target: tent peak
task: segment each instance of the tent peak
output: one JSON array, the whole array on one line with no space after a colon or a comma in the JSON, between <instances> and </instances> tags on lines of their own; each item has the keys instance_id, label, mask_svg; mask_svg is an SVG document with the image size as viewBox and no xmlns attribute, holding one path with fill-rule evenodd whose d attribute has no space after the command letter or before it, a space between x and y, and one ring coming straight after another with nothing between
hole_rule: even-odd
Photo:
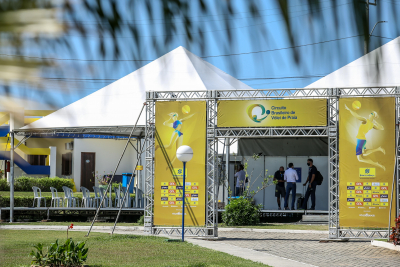
<instances>
[{"instance_id":1,"label":"tent peak","mask_svg":"<svg viewBox=\"0 0 400 267\"><path fill-rule=\"evenodd\" d=\"M189 53L194 54L191 52L183 46L178 46L178 47L172 50L163 56L165 56L170 54L181 53Z\"/></svg>"},{"instance_id":2,"label":"tent peak","mask_svg":"<svg viewBox=\"0 0 400 267\"><path fill-rule=\"evenodd\" d=\"M363 56L338 69L331 73L307 86L306 88L329 88L352 87L371 87L392 86L396 86L400 85L400 76L398 75L400 72L400 37L398 37Z\"/></svg>"},{"instance_id":3,"label":"tent peak","mask_svg":"<svg viewBox=\"0 0 400 267\"><path fill-rule=\"evenodd\" d=\"M24 127L26 129L64 128L77 127L88 127L123 126L134 125L140 113L142 105L146 100L146 91L191 91L251 89L251 87L229 75L186 49L182 45L175 49L120 79L73 103L51 114ZM138 125L145 125L146 121L144 115L139 118Z\"/></svg>"}]
</instances>

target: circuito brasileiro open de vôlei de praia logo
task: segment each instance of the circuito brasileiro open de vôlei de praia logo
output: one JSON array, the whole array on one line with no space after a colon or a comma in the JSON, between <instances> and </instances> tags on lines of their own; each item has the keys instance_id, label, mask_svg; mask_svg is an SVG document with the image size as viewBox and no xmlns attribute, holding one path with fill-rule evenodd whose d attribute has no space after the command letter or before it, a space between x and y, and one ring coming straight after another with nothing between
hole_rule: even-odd
<instances>
[{"instance_id":1,"label":"circuito brasileiro open de v\u00f4lei de praia logo","mask_svg":"<svg viewBox=\"0 0 400 267\"><path fill-rule=\"evenodd\" d=\"M260 104L252 104L247 107L247 113L250 119L257 123L259 123L265 119L267 118L270 113L270 110L266 110L264 106ZM255 108L257 107L261 108L261 116L265 116L264 117L258 118L257 115L253 115L253 109Z\"/></svg>"}]
</instances>

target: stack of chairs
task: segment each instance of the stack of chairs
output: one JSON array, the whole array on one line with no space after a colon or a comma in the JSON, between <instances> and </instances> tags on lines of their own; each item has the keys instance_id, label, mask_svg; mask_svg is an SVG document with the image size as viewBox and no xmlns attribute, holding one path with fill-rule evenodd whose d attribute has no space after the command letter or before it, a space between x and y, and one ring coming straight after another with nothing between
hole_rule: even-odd
<instances>
[{"instance_id":1,"label":"stack of chairs","mask_svg":"<svg viewBox=\"0 0 400 267\"><path fill-rule=\"evenodd\" d=\"M53 187L50 187L51 192L52 196L50 207L77 207L86 208L99 207L101 200L104 196L106 192L104 188L100 187L92 186L95 194L94 198L90 196L90 192L86 187L81 187L82 195L82 200L80 204L79 199L80 198L74 197L72 189L68 187L64 186L62 188L64 192L64 197L59 197L58 194L57 189ZM125 194L127 194L123 207L126 208L130 208L134 207L139 208L144 206L143 192L139 189L137 191L137 195L134 197L131 196L126 187L114 187L115 195L114 207L119 208L121 207ZM40 207L43 199L44 201L44 207L46 207L46 198L42 196L40 188L33 186L32 189L34 193L33 208L35 205L35 200L37 203L37 207ZM102 207L105 208L109 208L109 199L107 196L104 200ZM134 192L136 192L136 188L134 188Z\"/></svg>"}]
</instances>

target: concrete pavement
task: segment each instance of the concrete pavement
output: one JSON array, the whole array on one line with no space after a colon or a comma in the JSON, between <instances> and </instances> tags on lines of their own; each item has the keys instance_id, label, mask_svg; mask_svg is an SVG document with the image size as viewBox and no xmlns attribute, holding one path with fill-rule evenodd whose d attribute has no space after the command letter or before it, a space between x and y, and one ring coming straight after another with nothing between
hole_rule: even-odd
<instances>
[{"instance_id":1,"label":"concrete pavement","mask_svg":"<svg viewBox=\"0 0 400 267\"><path fill-rule=\"evenodd\" d=\"M252 232L220 232L218 236L226 238L221 242L228 244L261 252L309 264L323 267L340 266L362 267L371 266L398 266L400 261L400 252L378 247L371 246L371 240L351 240L348 242L337 242L319 243L320 240L328 236L324 234L267 232L262 233Z\"/></svg>"}]
</instances>

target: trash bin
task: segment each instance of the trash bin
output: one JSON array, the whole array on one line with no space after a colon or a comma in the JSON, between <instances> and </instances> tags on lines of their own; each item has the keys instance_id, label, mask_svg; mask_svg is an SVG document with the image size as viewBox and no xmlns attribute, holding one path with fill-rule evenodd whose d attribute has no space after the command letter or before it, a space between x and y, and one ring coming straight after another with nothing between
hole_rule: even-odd
<instances>
[{"instance_id":1,"label":"trash bin","mask_svg":"<svg viewBox=\"0 0 400 267\"><path fill-rule=\"evenodd\" d=\"M130 185L129 190L130 193L134 193L134 184L135 174L129 173L123 173L122 176L122 185L123 187L127 187L132 176L133 176L132 181Z\"/></svg>"}]
</instances>

